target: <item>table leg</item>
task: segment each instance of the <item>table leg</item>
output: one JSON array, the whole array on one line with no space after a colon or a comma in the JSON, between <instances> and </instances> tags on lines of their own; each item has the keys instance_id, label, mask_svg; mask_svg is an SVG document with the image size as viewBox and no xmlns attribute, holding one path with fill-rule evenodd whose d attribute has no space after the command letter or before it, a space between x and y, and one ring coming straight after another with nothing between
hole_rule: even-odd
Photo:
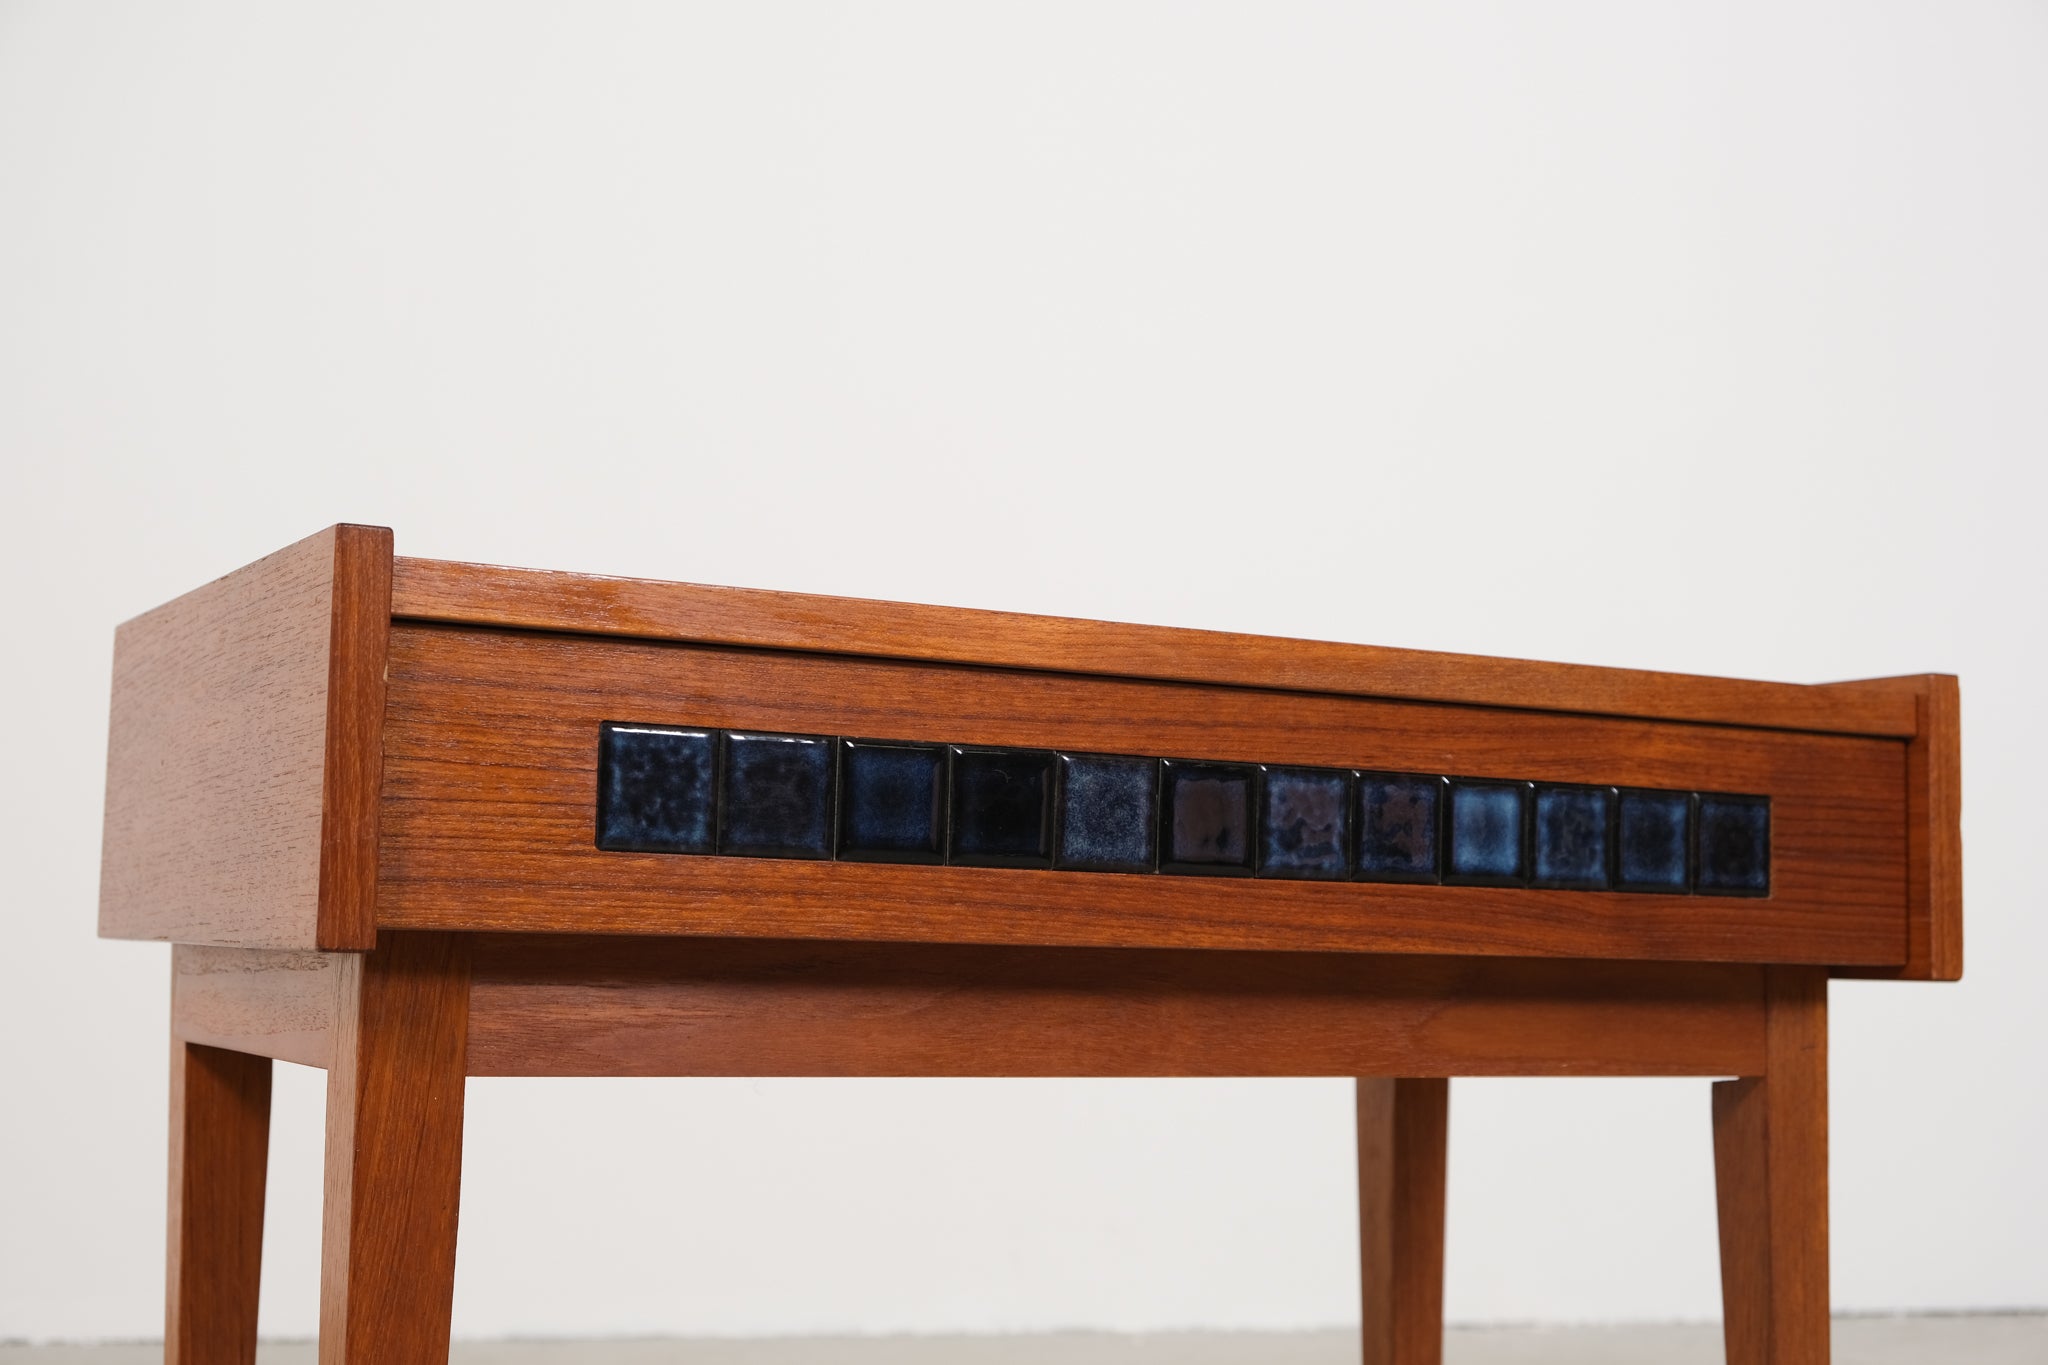
<instances>
[{"instance_id":1,"label":"table leg","mask_svg":"<svg viewBox=\"0 0 2048 1365\"><path fill-rule=\"evenodd\" d=\"M1827 1365L1830 1350L1827 1181L1826 974L1821 969L1771 968L1766 975L1766 1074L1714 1084L1712 1102L1719 1217L1726 1357L1730 1365Z\"/></svg>"},{"instance_id":2,"label":"table leg","mask_svg":"<svg viewBox=\"0 0 2048 1365\"><path fill-rule=\"evenodd\" d=\"M445 1365L449 1343L456 1239L469 1000L468 947L458 935L381 934L379 948L343 963L329 1075L319 1365Z\"/></svg>"},{"instance_id":3,"label":"table leg","mask_svg":"<svg viewBox=\"0 0 2048 1365\"><path fill-rule=\"evenodd\" d=\"M1361 1241L1363 1355L1364 1365L1438 1365L1442 1357L1442 1307L1448 1080L1361 1078L1356 1081Z\"/></svg>"},{"instance_id":4,"label":"table leg","mask_svg":"<svg viewBox=\"0 0 2048 1365\"><path fill-rule=\"evenodd\" d=\"M165 1359L168 1365L252 1365L255 1354L272 1074L271 1059L189 1043L174 1035L171 1042L170 1138Z\"/></svg>"}]
</instances>

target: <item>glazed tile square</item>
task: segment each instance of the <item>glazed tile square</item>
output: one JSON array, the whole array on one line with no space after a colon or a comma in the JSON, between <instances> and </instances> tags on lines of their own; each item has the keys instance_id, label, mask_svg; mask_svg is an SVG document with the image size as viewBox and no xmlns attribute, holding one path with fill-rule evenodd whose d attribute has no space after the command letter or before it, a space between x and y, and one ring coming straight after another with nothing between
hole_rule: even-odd
<instances>
[{"instance_id":1,"label":"glazed tile square","mask_svg":"<svg viewBox=\"0 0 2048 1365\"><path fill-rule=\"evenodd\" d=\"M1157 867L1159 761L1152 758L1062 753L1058 755L1058 812L1055 866L1064 869L1107 872L1150 873Z\"/></svg>"},{"instance_id":2,"label":"glazed tile square","mask_svg":"<svg viewBox=\"0 0 2048 1365\"><path fill-rule=\"evenodd\" d=\"M831 737L730 731L725 736L720 852L732 855L824 859L832 854L835 740Z\"/></svg>"},{"instance_id":3,"label":"glazed tile square","mask_svg":"<svg viewBox=\"0 0 2048 1365\"><path fill-rule=\"evenodd\" d=\"M1050 751L956 747L952 749L950 842L949 861L955 864L993 866L1048 866L1052 857L1054 756Z\"/></svg>"},{"instance_id":4,"label":"glazed tile square","mask_svg":"<svg viewBox=\"0 0 2048 1365\"><path fill-rule=\"evenodd\" d=\"M1528 881L1529 866L1527 830L1531 788L1529 783L1455 778L1449 782L1448 835L1446 882L1471 885L1522 885Z\"/></svg>"},{"instance_id":5,"label":"glazed tile square","mask_svg":"<svg viewBox=\"0 0 2048 1365\"><path fill-rule=\"evenodd\" d=\"M716 821L715 742L712 731L607 722L600 727L596 845L605 850L670 853L707 853L712 851Z\"/></svg>"},{"instance_id":6,"label":"glazed tile square","mask_svg":"<svg viewBox=\"0 0 2048 1365\"><path fill-rule=\"evenodd\" d=\"M1351 777L1349 771L1313 768L1267 766L1261 772L1258 837L1258 875L1266 877L1317 879L1343 879L1349 876Z\"/></svg>"},{"instance_id":7,"label":"glazed tile square","mask_svg":"<svg viewBox=\"0 0 2048 1365\"><path fill-rule=\"evenodd\" d=\"M1175 760L1162 761L1161 866L1164 871L1216 875L1251 875L1254 862L1253 816L1257 769L1250 765Z\"/></svg>"},{"instance_id":8,"label":"glazed tile square","mask_svg":"<svg viewBox=\"0 0 2048 1365\"><path fill-rule=\"evenodd\" d=\"M843 860L939 863L945 848L947 753L943 746L935 745L847 740L841 744L838 855Z\"/></svg>"},{"instance_id":9,"label":"glazed tile square","mask_svg":"<svg viewBox=\"0 0 2048 1365\"><path fill-rule=\"evenodd\" d=\"M1534 812L1533 883L1540 887L1603 890L1611 887L1612 828L1616 797L1611 787L1537 786Z\"/></svg>"},{"instance_id":10,"label":"glazed tile square","mask_svg":"<svg viewBox=\"0 0 2048 1365\"><path fill-rule=\"evenodd\" d=\"M1354 874L1361 880L1428 883L1438 881L1441 874L1441 826L1446 780L1439 776L1366 772L1357 774L1357 850Z\"/></svg>"},{"instance_id":11,"label":"glazed tile square","mask_svg":"<svg viewBox=\"0 0 2048 1365\"><path fill-rule=\"evenodd\" d=\"M1696 810L1695 890L1708 894L1763 896L1770 892L1770 812L1767 798L1711 794L1700 794Z\"/></svg>"},{"instance_id":12,"label":"glazed tile square","mask_svg":"<svg viewBox=\"0 0 2048 1365\"><path fill-rule=\"evenodd\" d=\"M1687 792L1624 789L1619 793L1616 827L1616 887L1625 891L1683 894L1690 888L1689 866L1692 842L1692 795Z\"/></svg>"}]
</instances>

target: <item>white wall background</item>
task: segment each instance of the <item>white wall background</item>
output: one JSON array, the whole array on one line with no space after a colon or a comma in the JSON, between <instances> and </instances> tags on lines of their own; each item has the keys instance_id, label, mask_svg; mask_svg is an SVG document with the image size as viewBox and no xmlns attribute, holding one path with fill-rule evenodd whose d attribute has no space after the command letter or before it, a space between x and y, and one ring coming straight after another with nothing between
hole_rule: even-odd
<instances>
[{"instance_id":1,"label":"white wall background","mask_svg":"<svg viewBox=\"0 0 2048 1365\"><path fill-rule=\"evenodd\" d=\"M338 518L393 524L403 553L1802 681L1945 669L1964 676L1970 972L1962 987L1835 986L1835 1302L1851 1310L2048 1305L2044 828L2048 823L2041 461L2048 450L2048 12L2037 4L359 4L326 6L0 4L0 460L5 460L5 938L0 940L0 1338L139 1336L159 1331L166 951L93 939L105 700L114 623ZM461 1334L1324 1325L1356 1318L1347 1083L479 1082L472 1087L457 1318ZM1455 1095L1448 1310L1464 1320L1710 1318L1718 1306L1703 1082L1461 1082ZM315 1326L320 1077L286 1066L277 1093L264 1329L306 1335Z\"/></svg>"}]
</instances>

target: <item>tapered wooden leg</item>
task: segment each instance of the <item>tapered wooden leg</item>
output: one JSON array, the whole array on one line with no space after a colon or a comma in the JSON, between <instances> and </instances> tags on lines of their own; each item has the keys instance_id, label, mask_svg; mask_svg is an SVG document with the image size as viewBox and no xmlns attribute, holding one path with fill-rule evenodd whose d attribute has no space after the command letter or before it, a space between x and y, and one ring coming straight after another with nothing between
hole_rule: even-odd
<instances>
[{"instance_id":1,"label":"tapered wooden leg","mask_svg":"<svg viewBox=\"0 0 2048 1365\"><path fill-rule=\"evenodd\" d=\"M466 940L449 934L384 934L377 949L343 962L329 1075L319 1365L444 1365L448 1351L454 1274L468 1019L469 978Z\"/></svg>"},{"instance_id":2,"label":"tapered wooden leg","mask_svg":"<svg viewBox=\"0 0 2048 1365\"><path fill-rule=\"evenodd\" d=\"M1363 1358L1365 1365L1439 1365L1442 1357L1443 1323L1444 1215L1448 1097L1448 1080L1363 1078L1356 1081L1361 1239Z\"/></svg>"},{"instance_id":3,"label":"tapered wooden leg","mask_svg":"<svg viewBox=\"0 0 2048 1365\"><path fill-rule=\"evenodd\" d=\"M1771 968L1766 975L1767 1044L1766 1075L1716 1083L1712 1089L1726 1351L1728 1365L1826 1365L1830 1351L1827 1176L1826 973L1818 969Z\"/></svg>"},{"instance_id":4,"label":"tapered wooden leg","mask_svg":"<svg viewBox=\"0 0 2048 1365\"><path fill-rule=\"evenodd\" d=\"M165 1356L167 1365L252 1365L255 1355L272 1075L271 1059L192 1044L174 1036L171 1043L170 1139Z\"/></svg>"}]
</instances>

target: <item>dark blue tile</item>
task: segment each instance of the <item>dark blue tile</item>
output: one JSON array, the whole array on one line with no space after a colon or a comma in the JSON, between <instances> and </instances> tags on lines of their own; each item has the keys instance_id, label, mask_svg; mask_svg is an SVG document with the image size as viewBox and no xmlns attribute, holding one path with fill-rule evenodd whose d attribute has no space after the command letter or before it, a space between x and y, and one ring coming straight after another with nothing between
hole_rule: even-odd
<instances>
[{"instance_id":1,"label":"dark blue tile","mask_svg":"<svg viewBox=\"0 0 2048 1365\"><path fill-rule=\"evenodd\" d=\"M1161 869L1165 871L1218 875L1251 875L1254 861L1253 810L1257 771L1253 766L1165 759L1162 763Z\"/></svg>"},{"instance_id":2,"label":"dark blue tile","mask_svg":"<svg viewBox=\"0 0 2048 1365\"><path fill-rule=\"evenodd\" d=\"M1769 894L1770 832L1769 805L1767 798L1708 794L1699 795L1697 809L1696 891L1711 894L1763 896Z\"/></svg>"},{"instance_id":3,"label":"dark blue tile","mask_svg":"<svg viewBox=\"0 0 2048 1365\"><path fill-rule=\"evenodd\" d=\"M674 853L708 853L712 848L716 820L715 743L712 731L605 722L600 729L596 843L605 850Z\"/></svg>"},{"instance_id":4,"label":"dark blue tile","mask_svg":"<svg viewBox=\"0 0 2048 1365\"><path fill-rule=\"evenodd\" d=\"M1349 875L1350 772L1338 770L1267 766L1261 772L1258 838L1258 876L1341 880Z\"/></svg>"},{"instance_id":5,"label":"dark blue tile","mask_svg":"<svg viewBox=\"0 0 2048 1365\"><path fill-rule=\"evenodd\" d=\"M946 751L942 746L866 741L843 741L841 749L838 856L845 860L938 863L943 859L946 804Z\"/></svg>"},{"instance_id":6,"label":"dark blue tile","mask_svg":"<svg viewBox=\"0 0 2048 1365\"><path fill-rule=\"evenodd\" d=\"M1448 787L1448 844L1445 882L1474 885L1520 885L1528 879L1527 824L1531 785L1524 782L1505 782L1453 778Z\"/></svg>"},{"instance_id":7,"label":"dark blue tile","mask_svg":"<svg viewBox=\"0 0 2048 1365\"><path fill-rule=\"evenodd\" d=\"M1059 755L1058 829L1055 865L1063 869L1111 872L1148 873L1156 869L1159 764L1157 759L1064 753Z\"/></svg>"},{"instance_id":8,"label":"dark blue tile","mask_svg":"<svg viewBox=\"0 0 2048 1365\"><path fill-rule=\"evenodd\" d=\"M831 856L835 740L829 737L730 732L725 736L720 852L734 855L823 859Z\"/></svg>"},{"instance_id":9,"label":"dark blue tile","mask_svg":"<svg viewBox=\"0 0 2048 1365\"><path fill-rule=\"evenodd\" d=\"M1616 882L1618 890L1681 894L1689 889L1692 799L1690 793L1682 792L1624 789L1618 796Z\"/></svg>"},{"instance_id":10,"label":"dark blue tile","mask_svg":"<svg viewBox=\"0 0 2048 1365\"><path fill-rule=\"evenodd\" d=\"M1616 799L1612 788L1539 786L1535 792L1533 883L1541 887L1579 889L1608 889L1611 885L1612 822Z\"/></svg>"},{"instance_id":11,"label":"dark blue tile","mask_svg":"<svg viewBox=\"0 0 2048 1365\"><path fill-rule=\"evenodd\" d=\"M1440 878L1441 822L1445 779L1437 776L1364 772L1357 775L1357 841L1356 876L1364 880L1435 883Z\"/></svg>"},{"instance_id":12,"label":"dark blue tile","mask_svg":"<svg viewBox=\"0 0 2048 1365\"><path fill-rule=\"evenodd\" d=\"M1047 867L1051 861L1054 755L1048 751L956 747L952 749L950 846L949 861L958 865Z\"/></svg>"}]
</instances>

